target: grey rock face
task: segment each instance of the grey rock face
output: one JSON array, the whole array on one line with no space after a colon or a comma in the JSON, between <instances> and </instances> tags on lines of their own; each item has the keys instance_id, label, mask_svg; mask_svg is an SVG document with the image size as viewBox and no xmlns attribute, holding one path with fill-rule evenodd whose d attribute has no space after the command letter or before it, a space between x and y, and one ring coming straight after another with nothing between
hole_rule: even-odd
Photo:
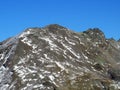
<instances>
[{"instance_id":1,"label":"grey rock face","mask_svg":"<svg viewBox=\"0 0 120 90\"><path fill-rule=\"evenodd\" d=\"M0 90L120 90L120 42L118 41L113 40L109 39L106 39L103 32L97 28L91 29L88 30L80 33L78 33L71 31L64 27L56 24L52 24L42 28L30 28L26 30L22 33L14 37L8 39L0 43Z\"/></svg>"}]
</instances>

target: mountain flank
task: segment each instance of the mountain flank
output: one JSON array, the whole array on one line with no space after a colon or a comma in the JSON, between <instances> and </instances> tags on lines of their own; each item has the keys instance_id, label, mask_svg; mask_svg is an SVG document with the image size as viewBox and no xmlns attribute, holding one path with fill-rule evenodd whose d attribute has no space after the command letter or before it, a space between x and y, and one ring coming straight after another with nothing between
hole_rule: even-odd
<instances>
[{"instance_id":1,"label":"mountain flank","mask_svg":"<svg viewBox=\"0 0 120 90\"><path fill-rule=\"evenodd\" d=\"M0 90L120 90L120 41L116 41L113 39L107 39L102 31L97 28L89 29L83 32L75 32L64 27L56 24L52 24L41 28L29 28L27 29L23 32L15 36L0 42Z\"/></svg>"}]
</instances>

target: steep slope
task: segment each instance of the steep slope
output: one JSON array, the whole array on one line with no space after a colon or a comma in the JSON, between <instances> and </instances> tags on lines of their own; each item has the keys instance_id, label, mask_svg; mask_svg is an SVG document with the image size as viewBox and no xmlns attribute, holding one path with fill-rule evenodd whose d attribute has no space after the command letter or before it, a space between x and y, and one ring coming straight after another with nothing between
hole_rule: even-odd
<instances>
[{"instance_id":1,"label":"steep slope","mask_svg":"<svg viewBox=\"0 0 120 90\"><path fill-rule=\"evenodd\" d=\"M14 37L7 39L7 40L0 43L0 90L120 90L120 42L110 39L106 39L102 31L101 32L98 28L90 29L86 31L79 33L74 32L69 30L66 28L56 24L52 24L42 28L30 28L26 30L22 33Z\"/></svg>"}]
</instances>

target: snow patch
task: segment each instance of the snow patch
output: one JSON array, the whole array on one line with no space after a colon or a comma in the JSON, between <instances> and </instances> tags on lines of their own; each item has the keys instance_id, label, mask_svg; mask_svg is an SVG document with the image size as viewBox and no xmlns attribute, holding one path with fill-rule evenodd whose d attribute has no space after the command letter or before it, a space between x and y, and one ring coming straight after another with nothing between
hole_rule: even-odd
<instances>
[{"instance_id":1,"label":"snow patch","mask_svg":"<svg viewBox=\"0 0 120 90\"><path fill-rule=\"evenodd\" d=\"M55 77L52 75L49 76L49 77L51 81L54 81Z\"/></svg>"},{"instance_id":2,"label":"snow patch","mask_svg":"<svg viewBox=\"0 0 120 90\"><path fill-rule=\"evenodd\" d=\"M46 55L48 54L44 54L44 57L47 59L51 59Z\"/></svg>"},{"instance_id":3,"label":"snow patch","mask_svg":"<svg viewBox=\"0 0 120 90\"><path fill-rule=\"evenodd\" d=\"M54 62L58 65L57 66L61 68L61 71L65 70L64 66L60 64L61 63L56 61Z\"/></svg>"},{"instance_id":4,"label":"snow patch","mask_svg":"<svg viewBox=\"0 0 120 90\"><path fill-rule=\"evenodd\" d=\"M53 43L53 41L48 38L40 38L42 39L49 43L49 44L51 47L52 48L58 47Z\"/></svg>"},{"instance_id":5,"label":"snow patch","mask_svg":"<svg viewBox=\"0 0 120 90\"><path fill-rule=\"evenodd\" d=\"M30 30L29 30L25 32L23 32L23 33L19 35L19 38L24 37L30 34Z\"/></svg>"},{"instance_id":6,"label":"snow patch","mask_svg":"<svg viewBox=\"0 0 120 90\"><path fill-rule=\"evenodd\" d=\"M117 48L120 49L120 45L117 44Z\"/></svg>"},{"instance_id":7,"label":"snow patch","mask_svg":"<svg viewBox=\"0 0 120 90\"><path fill-rule=\"evenodd\" d=\"M0 60L1 60L5 57L5 53L1 54L0 55Z\"/></svg>"},{"instance_id":8,"label":"snow patch","mask_svg":"<svg viewBox=\"0 0 120 90\"><path fill-rule=\"evenodd\" d=\"M67 37L65 37L65 39L68 43L72 45L77 45L74 43L69 41Z\"/></svg>"},{"instance_id":9,"label":"snow patch","mask_svg":"<svg viewBox=\"0 0 120 90\"><path fill-rule=\"evenodd\" d=\"M79 59L80 59L80 55L75 53L72 49L71 47L67 46L62 42L60 43L70 52L76 57Z\"/></svg>"},{"instance_id":10,"label":"snow patch","mask_svg":"<svg viewBox=\"0 0 120 90\"><path fill-rule=\"evenodd\" d=\"M88 59L88 57L84 55L86 54L82 53L83 57L86 59Z\"/></svg>"},{"instance_id":11,"label":"snow patch","mask_svg":"<svg viewBox=\"0 0 120 90\"><path fill-rule=\"evenodd\" d=\"M33 46L31 45L32 41L30 39L29 41L27 37L24 37L24 39L20 40L30 46Z\"/></svg>"}]
</instances>

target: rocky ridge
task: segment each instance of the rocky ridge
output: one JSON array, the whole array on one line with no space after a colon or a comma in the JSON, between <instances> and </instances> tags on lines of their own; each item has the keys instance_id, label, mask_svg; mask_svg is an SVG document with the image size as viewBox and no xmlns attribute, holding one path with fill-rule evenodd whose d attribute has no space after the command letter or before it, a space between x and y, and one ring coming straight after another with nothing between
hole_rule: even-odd
<instances>
[{"instance_id":1,"label":"rocky ridge","mask_svg":"<svg viewBox=\"0 0 120 90\"><path fill-rule=\"evenodd\" d=\"M14 37L12 37L0 43L0 90L120 90L120 42L113 39L106 39L104 33L100 30L98 28L90 29L86 31L78 33L72 31L62 26L56 24L52 24L42 28L29 28L27 29L22 33Z\"/></svg>"}]
</instances>

